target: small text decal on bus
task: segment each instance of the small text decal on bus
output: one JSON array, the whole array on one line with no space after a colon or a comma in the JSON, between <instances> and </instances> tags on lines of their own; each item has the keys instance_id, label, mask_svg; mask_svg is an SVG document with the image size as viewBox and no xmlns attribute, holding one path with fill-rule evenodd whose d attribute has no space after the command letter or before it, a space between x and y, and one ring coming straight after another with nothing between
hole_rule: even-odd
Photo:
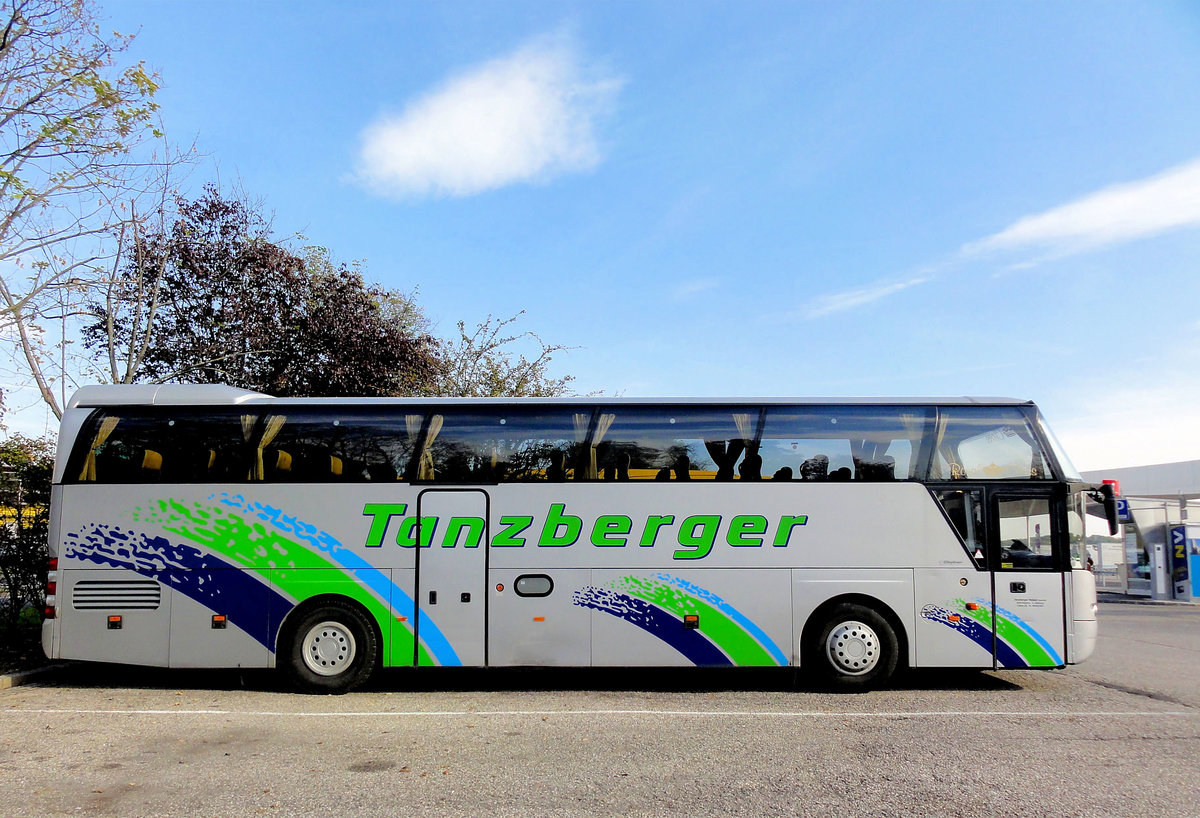
<instances>
[{"instance_id":1,"label":"small text decal on bus","mask_svg":"<svg viewBox=\"0 0 1200 818\"><path fill-rule=\"evenodd\" d=\"M679 519L673 514L650 515L637 522L628 515L599 515L589 525L579 516L568 514L564 503L554 503L541 515L502 515L490 540L491 547L522 547L530 545L547 548L571 547L586 537L594 547L653 547L658 544L675 546L674 560L706 558L722 533L727 544L734 547L785 547L789 544L793 529L807 524L808 515L781 515L775 522L762 515L736 515L727 521L720 515L694 515ZM486 525L482 517L425 517L407 516L407 503L366 503L362 513L371 520L364 547L381 547L390 540L401 547L413 548L429 546L474 548L480 546Z\"/></svg>"}]
</instances>

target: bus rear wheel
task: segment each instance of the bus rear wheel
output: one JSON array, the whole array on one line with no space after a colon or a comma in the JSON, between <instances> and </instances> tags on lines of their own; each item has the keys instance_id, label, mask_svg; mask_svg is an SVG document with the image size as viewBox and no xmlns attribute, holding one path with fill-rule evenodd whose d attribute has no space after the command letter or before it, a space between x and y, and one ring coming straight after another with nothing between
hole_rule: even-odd
<instances>
[{"instance_id":1,"label":"bus rear wheel","mask_svg":"<svg viewBox=\"0 0 1200 818\"><path fill-rule=\"evenodd\" d=\"M806 646L804 663L815 670L822 681L835 689L860 690L884 684L892 675L898 665L899 644L895 631L883 616L868 606L848 602L838 604L828 611Z\"/></svg>"},{"instance_id":2,"label":"bus rear wheel","mask_svg":"<svg viewBox=\"0 0 1200 818\"><path fill-rule=\"evenodd\" d=\"M344 693L364 683L374 671L378 654L378 643L372 624L362 612L353 607L330 603L306 611L289 631L290 637L287 643L287 655L284 669L293 684L302 691L316 693Z\"/></svg>"}]
</instances>

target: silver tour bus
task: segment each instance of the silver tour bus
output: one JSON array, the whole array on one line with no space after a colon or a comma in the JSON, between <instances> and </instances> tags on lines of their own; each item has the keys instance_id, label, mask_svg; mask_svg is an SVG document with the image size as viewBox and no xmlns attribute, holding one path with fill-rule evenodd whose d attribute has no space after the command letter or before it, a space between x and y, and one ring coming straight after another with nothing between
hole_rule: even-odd
<instances>
[{"instance_id":1,"label":"silver tour bus","mask_svg":"<svg viewBox=\"0 0 1200 818\"><path fill-rule=\"evenodd\" d=\"M169 667L281 669L301 690L339 693L363 683L378 666L798 666L838 688L883 684L899 667L1048 668L1086 660L1096 641L1095 584L1083 565L1085 508L1090 497L1116 513L1104 488L1082 483L1031 402L1007 399L282 399L222 386L85 386L72 397L62 421L52 494L51 565L43 640L47 657Z\"/></svg>"}]
</instances>

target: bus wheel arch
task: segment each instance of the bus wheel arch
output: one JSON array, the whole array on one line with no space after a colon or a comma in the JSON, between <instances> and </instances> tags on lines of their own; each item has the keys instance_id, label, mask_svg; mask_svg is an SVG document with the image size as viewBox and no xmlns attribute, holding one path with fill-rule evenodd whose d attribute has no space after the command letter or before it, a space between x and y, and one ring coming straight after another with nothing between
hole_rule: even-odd
<instances>
[{"instance_id":1,"label":"bus wheel arch","mask_svg":"<svg viewBox=\"0 0 1200 818\"><path fill-rule=\"evenodd\" d=\"M366 682L381 663L382 635L377 622L359 602L343 595L327 594L309 598L295 606L282 621L276 642L276 665L297 689L311 693L345 693Z\"/></svg>"},{"instance_id":2,"label":"bus wheel arch","mask_svg":"<svg viewBox=\"0 0 1200 818\"><path fill-rule=\"evenodd\" d=\"M862 594L843 594L825 601L806 619L799 645L802 668L815 674L826 685L843 690L863 690L883 684L899 669L907 665L908 647L907 634L899 617L891 607L877 598Z\"/></svg>"}]
</instances>

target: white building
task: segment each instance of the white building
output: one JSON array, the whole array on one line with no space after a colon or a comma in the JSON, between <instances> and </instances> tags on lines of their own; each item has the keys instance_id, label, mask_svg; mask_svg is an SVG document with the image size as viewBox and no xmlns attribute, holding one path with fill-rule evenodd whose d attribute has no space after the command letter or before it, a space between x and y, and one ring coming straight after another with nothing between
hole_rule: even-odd
<instances>
[{"instance_id":1,"label":"white building","mask_svg":"<svg viewBox=\"0 0 1200 818\"><path fill-rule=\"evenodd\" d=\"M1200 599L1200 460L1085 472L1083 476L1086 481L1118 480L1121 495L1127 504L1132 524L1124 525L1121 540L1096 535L1089 528L1088 549L1094 560L1098 585L1101 589L1161 599Z\"/></svg>"}]
</instances>

